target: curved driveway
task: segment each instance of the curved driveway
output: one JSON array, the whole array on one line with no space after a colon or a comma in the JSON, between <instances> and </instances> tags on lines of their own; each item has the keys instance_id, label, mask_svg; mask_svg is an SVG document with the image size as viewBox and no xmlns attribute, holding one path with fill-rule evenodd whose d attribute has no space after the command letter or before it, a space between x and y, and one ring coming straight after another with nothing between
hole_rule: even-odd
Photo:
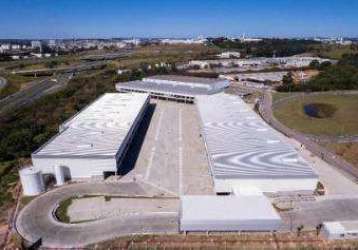
<instances>
[{"instance_id":1,"label":"curved driveway","mask_svg":"<svg viewBox=\"0 0 358 250\"><path fill-rule=\"evenodd\" d=\"M52 248L66 248L83 247L87 245L125 235L141 233L165 233L178 232L178 214L146 215L136 215L121 217L115 217L96 221L77 224L67 224L57 221L53 215L60 201L74 196L87 195L111 195L131 197L155 197L170 198L166 194L148 185L131 181L130 183L87 183L68 185L46 193L36 198L23 208L18 217L16 223L17 230L22 237L29 242L33 243L41 239L42 246Z\"/></svg>"}]
</instances>

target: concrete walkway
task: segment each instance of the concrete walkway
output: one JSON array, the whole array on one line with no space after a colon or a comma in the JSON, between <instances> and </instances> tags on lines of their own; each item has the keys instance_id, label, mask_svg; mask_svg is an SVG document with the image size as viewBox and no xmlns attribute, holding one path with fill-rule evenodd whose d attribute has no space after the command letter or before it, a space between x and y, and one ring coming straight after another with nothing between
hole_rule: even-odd
<instances>
[{"instance_id":1,"label":"concrete walkway","mask_svg":"<svg viewBox=\"0 0 358 250\"><path fill-rule=\"evenodd\" d=\"M17 232L27 241L33 243L41 239L43 247L52 248L80 248L90 244L124 235L150 233L165 233L178 232L178 214L154 214L130 215L77 224L68 224L62 223L56 220L54 213L60 201L74 196L85 195L96 195L100 194L133 197L170 197L161 190L157 190L150 186L143 183L133 182L130 183L119 183L115 184L103 183L87 183L68 185L54 190L44 194L36 198L27 205L19 214L16 224Z\"/></svg>"}]
</instances>

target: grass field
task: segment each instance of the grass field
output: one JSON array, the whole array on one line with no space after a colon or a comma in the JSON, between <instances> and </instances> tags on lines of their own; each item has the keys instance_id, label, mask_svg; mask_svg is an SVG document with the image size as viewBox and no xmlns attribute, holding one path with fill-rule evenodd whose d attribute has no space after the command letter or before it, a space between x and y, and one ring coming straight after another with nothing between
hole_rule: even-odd
<instances>
[{"instance_id":1,"label":"grass field","mask_svg":"<svg viewBox=\"0 0 358 250\"><path fill-rule=\"evenodd\" d=\"M297 93L295 92L275 92L274 94L273 92L272 98L272 102L274 103L282 99L292 96L297 95Z\"/></svg>"},{"instance_id":2,"label":"grass field","mask_svg":"<svg viewBox=\"0 0 358 250\"><path fill-rule=\"evenodd\" d=\"M149 46L139 47L134 50L133 54L126 58L115 60L113 62L117 67L122 68L133 69L137 68L141 63L152 64L163 62L169 63L186 62L193 59L199 59L206 58L211 55L215 55L219 50L202 45L151 45Z\"/></svg>"},{"instance_id":3,"label":"grass field","mask_svg":"<svg viewBox=\"0 0 358 250\"><path fill-rule=\"evenodd\" d=\"M322 94L320 95L303 95L291 99L286 102L279 105L274 108L274 116L282 123L291 128L304 133L319 135L353 135L358 134L358 95L344 95ZM335 107L336 111L331 117L323 118L314 118L307 115L304 111L304 105L313 103L319 103L331 105ZM276 98L282 98L282 96L277 96Z\"/></svg>"}]
</instances>

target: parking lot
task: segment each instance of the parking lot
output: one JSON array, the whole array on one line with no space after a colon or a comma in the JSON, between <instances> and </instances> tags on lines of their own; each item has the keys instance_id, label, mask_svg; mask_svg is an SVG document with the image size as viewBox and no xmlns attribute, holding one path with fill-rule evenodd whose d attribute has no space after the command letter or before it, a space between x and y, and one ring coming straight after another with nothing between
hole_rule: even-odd
<instances>
[{"instance_id":1,"label":"parking lot","mask_svg":"<svg viewBox=\"0 0 358 250\"><path fill-rule=\"evenodd\" d=\"M140 215L150 215L159 217L162 215L177 215L177 211L179 200L177 199L149 198L110 198L102 196L96 197L89 197L74 199L68 209L68 215L71 222L77 223L87 221L103 219L113 217L124 217Z\"/></svg>"},{"instance_id":2,"label":"parking lot","mask_svg":"<svg viewBox=\"0 0 358 250\"><path fill-rule=\"evenodd\" d=\"M209 173L209 168L204 143L200 135L200 123L198 111L194 105L165 101L157 100L152 101L147 114L142 123L142 125L133 141L133 144L129 151L128 156L125 160L122 165L129 168L121 181L141 181L156 187L168 193L175 195L213 194L213 186L211 177Z\"/></svg>"},{"instance_id":3,"label":"parking lot","mask_svg":"<svg viewBox=\"0 0 358 250\"><path fill-rule=\"evenodd\" d=\"M200 123L198 111L194 105L166 101L152 100L123 162L119 172L123 176L115 181L121 183L135 183L150 186L152 191L146 190L145 197L132 196L107 198L103 196L74 199L68 211L71 222L89 221L107 218L135 216L148 216L156 217L164 215L177 216L179 211L179 195L197 195L214 194L204 143L200 135Z\"/></svg>"}]
</instances>

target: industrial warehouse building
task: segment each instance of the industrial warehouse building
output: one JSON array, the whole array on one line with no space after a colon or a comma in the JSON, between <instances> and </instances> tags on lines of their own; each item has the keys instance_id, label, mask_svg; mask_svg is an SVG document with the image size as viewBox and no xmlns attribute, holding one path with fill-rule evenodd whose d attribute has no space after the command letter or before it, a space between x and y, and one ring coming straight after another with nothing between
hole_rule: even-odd
<instances>
[{"instance_id":1,"label":"industrial warehouse building","mask_svg":"<svg viewBox=\"0 0 358 250\"><path fill-rule=\"evenodd\" d=\"M102 177L106 175L117 173L118 167L144 114L146 108L150 98L147 94L129 93L124 94L116 93L110 93L102 96L80 112L60 126L60 132L40 148L32 154L32 161L35 168L39 170L44 174L55 174L59 167L61 167L60 171L68 178L75 179L93 177Z\"/></svg>"},{"instance_id":2,"label":"industrial warehouse building","mask_svg":"<svg viewBox=\"0 0 358 250\"><path fill-rule=\"evenodd\" d=\"M227 94L222 93L210 96L203 96L197 97L197 103L202 123L202 132L205 142L211 170L215 186L216 193L232 193L235 189L237 193L244 192L248 189L256 188L262 192L294 191L303 190L315 190L318 181L318 177L304 159L299 156L295 148L281 140L277 132L269 126L240 98Z\"/></svg>"},{"instance_id":3,"label":"industrial warehouse building","mask_svg":"<svg viewBox=\"0 0 358 250\"><path fill-rule=\"evenodd\" d=\"M281 225L281 219L269 201L265 196L242 196L181 196L180 223L180 230L185 232L188 231L277 231Z\"/></svg>"},{"instance_id":4,"label":"industrial warehouse building","mask_svg":"<svg viewBox=\"0 0 358 250\"><path fill-rule=\"evenodd\" d=\"M116 83L116 89L120 92L133 92L148 93L153 97L171 100L184 101L184 102L193 103L196 95L209 95L214 94L220 92L225 88L229 86L229 81L224 79L220 79L195 77L174 75L158 75L145 78L141 81L134 81L122 83Z\"/></svg>"},{"instance_id":5,"label":"industrial warehouse building","mask_svg":"<svg viewBox=\"0 0 358 250\"><path fill-rule=\"evenodd\" d=\"M325 237L330 240L343 240L354 239L358 239L358 221L356 220L351 220L349 221L336 221L324 222L322 232Z\"/></svg>"},{"instance_id":6,"label":"industrial warehouse building","mask_svg":"<svg viewBox=\"0 0 358 250\"><path fill-rule=\"evenodd\" d=\"M221 93L229 84L227 80L199 78L167 75L145 78L141 81L115 84L118 91L127 93L105 94L60 126L58 134L32 154L33 168L20 172L21 181L30 185L23 185L25 194L33 195L43 191L42 174L54 174L59 185L63 184L65 177L75 179L99 177L117 173L118 169L149 104L149 97L153 97L192 102L195 98L201 121L201 134L204 141L215 192L226 196L212 195L181 196L180 211L180 231L277 231L281 225L281 218L264 193L271 192L308 190L312 191L316 188L318 177L304 159L301 158L293 147L282 141L280 135L268 125L239 97Z\"/></svg>"}]
</instances>

